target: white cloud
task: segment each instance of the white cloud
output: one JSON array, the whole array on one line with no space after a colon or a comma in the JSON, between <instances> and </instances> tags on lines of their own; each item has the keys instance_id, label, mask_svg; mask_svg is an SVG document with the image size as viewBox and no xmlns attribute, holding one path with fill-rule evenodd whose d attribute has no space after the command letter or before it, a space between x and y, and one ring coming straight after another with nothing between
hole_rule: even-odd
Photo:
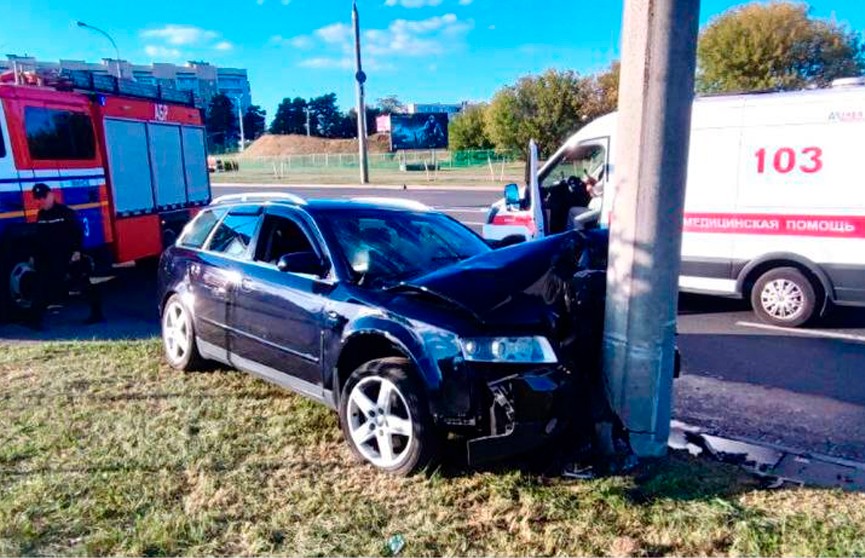
<instances>
[{"instance_id":1,"label":"white cloud","mask_svg":"<svg viewBox=\"0 0 865 558\"><path fill-rule=\"evenodd\" d=\"M289 46L298 49L307 50L312 48L315 43L312 37L305 35L295 36L297 37L286 38L280 35L276 35L270 38L270 44L278 46Z\"/></svg>"},{"instance_id":2,"label":"white cloud","mask_svg":"<svg viewBox=\"0 0 865 558\"><path fill-rule=\"evenodd\" d=\"M364 32L362 44L365 68L383 70L394 69L393 59L398 58L436 56L459 47L466 35L474 26L473 22L460 20L456 15L450 13L419 20L395 19L384 29L369 29ZM271 44L302 49L317 48L321 55L304 60L299 64L303 67L321 69L345 69L353 66L353 31L350 25L343 23L335 23L313 31L311 35L304 35L292 38L285 38L278 35L271 38Z\"/></svg>"},{"instance_id":3,"label":"white cloud","mask_svg":"<svg viewBox=\"0 0 865 558\"><path fill-rule=\"evenodd\" d=\"M343 23L335 23L316 30L314 34L324 42L330 44L342 44L351 39L353 35L352 27Z\"/></svg>"},{"instance_id":4,"label":"white cloud","mask_svg":"<svg viewBox=\"0 0 865 558\"><path fill-rule=\"evenodd\" d=\"M152 57L167 58L175 59L190 55L186 50L199 51L198 56L205 50L210 51L226 52L234 49L234 44L229 41L222 39L220 33L192 25L178 24L168 24L161 27L142 30L139 34L142 39L146 39L148 44L144 47L145 53ZM177 47L184 47L182 51Z\"/></svg>"},{"instance_id":5,"label":"white cloud","mask_svg":"<svg viewBox=\"0 0 865 558\"><path fill-rule=\"evenodd\" d=\"M169 24L160 28L145 30L140 33L141 37L147 39L160 39L170 45L178 46L187 45L194 45L214 40L220 35L217 32L203 29L199 27L188 25L183 25Z\"/></svg>"},{"instance_id":6,"label":"white cloud","mask_svg":"<svg viewBox=\"0 0 865 558\"><path fill-rule=\"evenodd\" d=\"M338 58L330 57L316 57L302 60L299 65L303 67L318 69L350 69L354 63L350 57L342 57Z\"/></svg>"},{"instance_id":7,"label":"white cloud","mask_svg":"<svg viewBox=\"0 0 865 558\"><path fill-rule=\"evenodd\" d=\"M435 7L441 4L443 0L386 0L385 5L390 7L397 6L401 6L407 8Z\"/></svg>"},{"instance_id":8,"label":"white cloud","mask_svg":"<svg viewBox=\"0 0 865 558\"><path fill-rule=\"evenodd\" d=\"M386 30L369 30L363 35L366 40L365 50L375 56L406 56L415 57L440 54L464 36L472 27L471 22L462 22L452 13L420 20L412 20L398 19L393 21Z\"/></svg>"},{"instance_id":9,"label":"white cloud","mask_svg":"<svg viewBox=\"0 0 865 558\"><path fill-rule=\"evenodd\" d=\"M152 58L169 59L175 59L180 58L181 54L178 49L165 47L160 45L146 45L144 49L145 53Z\"/></svg>"}]
</instances>

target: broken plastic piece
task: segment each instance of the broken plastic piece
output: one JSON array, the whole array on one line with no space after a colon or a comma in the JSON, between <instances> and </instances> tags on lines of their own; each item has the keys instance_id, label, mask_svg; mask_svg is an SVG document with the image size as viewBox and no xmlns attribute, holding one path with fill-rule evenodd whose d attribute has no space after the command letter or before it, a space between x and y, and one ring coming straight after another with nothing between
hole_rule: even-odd
<instances>
[{"instance_id":1,"label":"broken plastic piece","mask_svg":"<svg viewBox=\"0 0 865 558\"><path fill-rule=\"evenodd\" d=\"M391 555L394 556L401 552L405 546L405 541L403 535L398 534L391 537L388 541L387 545Z\"/></svg>"}]
</instances>

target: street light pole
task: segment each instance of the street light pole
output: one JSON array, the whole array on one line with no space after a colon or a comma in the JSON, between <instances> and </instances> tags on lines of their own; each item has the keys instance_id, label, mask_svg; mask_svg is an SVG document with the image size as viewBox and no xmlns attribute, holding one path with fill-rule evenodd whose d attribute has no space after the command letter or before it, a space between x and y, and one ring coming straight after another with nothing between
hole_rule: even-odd
<instances>
[{"instance_id":1,"label":"street light pole","mask_svg":"<svg viewBox=\"0 0 865 558\"><path fill-rule=\"evenodd\" d=\"M111 36L105 31L81 21L77 21L77 26L81 28L88 29L102 35L107 38L115 50L116 57L115 61L117 76L118 79L122 78L120 62L120 54L117 45Z\"/></svg>"},{"instance_id":2,"label":"street light pole","mask_svg":"<svg viewBox=\"0 0 865 558\"><path fill-rule=\"evenodd\" d=\"M236 97L237 105L237 109L239 121L240 142L239 145L239 152L243 152L245 144L245 139L243 117L242 110L241 97Z\"/></svg>"},{"instance_id":3,"label":"street light pole","mask_svg":"<svg viewBox=\"0 0 865 558\"><path fill-rule=\"evenodd\" d=\"M366 76L362 69L361 58L360 36L359 19L356 1L353 2L352 17L354 31L355 47L356 69L357 97L357 119L360 171L360 183L365 185L369 183L367 152L366 121L366 114L364 96L364 85L366 80Z\"/></svg>"}]
</instances>

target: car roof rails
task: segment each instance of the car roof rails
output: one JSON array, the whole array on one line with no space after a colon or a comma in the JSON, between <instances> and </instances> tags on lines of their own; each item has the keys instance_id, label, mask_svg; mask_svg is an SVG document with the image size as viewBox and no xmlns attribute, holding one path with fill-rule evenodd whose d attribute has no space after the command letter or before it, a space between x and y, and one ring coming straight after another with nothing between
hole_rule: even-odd
<instances>
[{"instance_id":1,"label":"car roof rails","mask_svg":"<svg viewBox=\"0 0 865 558\"><path fill-rule=\"evenodd\" d=\"M352 202L373 204L383 206L416 211L432 211L432 208L418 201L402 198L374 197L356 197L351 199Z\"/></svg>"},{"instance_id":2,"label":"car roof rails","mask_svg":"<svg viewBox=\"0 0 865 558\"><path fill-rule=\"evenodd\" d=\"M211 205L218 205L227 203L248 202L263 202L276 201L287 202L299 205L306 205L306 200L297 195L285 192L252 192L248 193L230 194L217 197L211 203Z\"/></svg>"}]
</instances>

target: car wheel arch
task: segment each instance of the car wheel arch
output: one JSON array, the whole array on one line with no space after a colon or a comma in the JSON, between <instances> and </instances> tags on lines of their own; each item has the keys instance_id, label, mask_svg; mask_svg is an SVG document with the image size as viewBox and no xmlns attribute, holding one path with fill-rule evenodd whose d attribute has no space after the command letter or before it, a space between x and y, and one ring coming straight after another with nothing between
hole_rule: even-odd
<instances>
[{"instance_id":1,"label":"car wheel arch","mask_svg":"<svg viewBox=\"0 0 865 558\"><path fill-rule=\"evenodd\" d=\"M399 357L407 359L418 374L423 383L429 387L429 384L415 355L404 342L391 333L377 329L362 329L354 331L343 340L339 356L335 365L333 376L331 380L335 397L339 397L342 389L351 373L361 366L373 360L391 357Z\"/></svg>"},{"instance_id":2,"label":"car wheel arch","mask_svg":"<svg viewBox=\"0 0 865 558\"><path fill-rule=\"evenodd\" d=\"M806 277L810 279L814 287L818 287L820 291L818 296L822 301L822 307L818 307L820 315L825 312L829 303L835 299L834 287L828 277L819 265L804 257L793 253L771 253L751 261L739 272L737 280L737 290L745 298L749 298L753 287L761 276L772 269L783 267L793 267L804 273Z\"/></svg>"}]
</instances>

